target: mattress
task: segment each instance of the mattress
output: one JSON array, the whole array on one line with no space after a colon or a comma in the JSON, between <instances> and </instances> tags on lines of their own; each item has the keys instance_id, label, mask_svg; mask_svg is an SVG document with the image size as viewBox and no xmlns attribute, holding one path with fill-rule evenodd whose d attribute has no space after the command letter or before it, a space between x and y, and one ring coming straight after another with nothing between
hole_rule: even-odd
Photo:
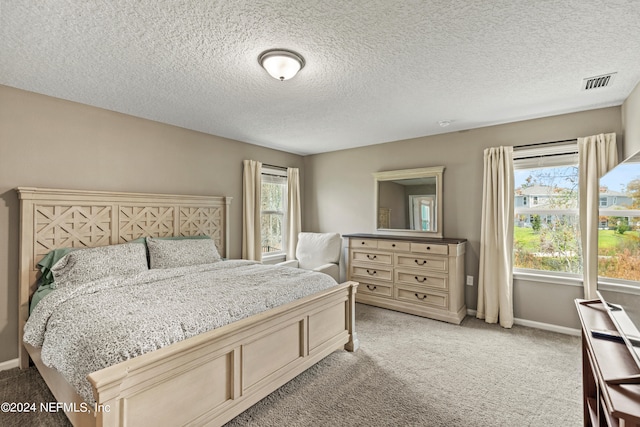
<instances>
[{"instance_id":1,"label":"mattress","mask_svg":"<svg viewBox=\"0 0 640 427\"><path fill-rule=\"evenodd\" d=\"M41 355L44 364L59 371L88 403L94 403L91 387L86 377L90 373L163 347L313 294L336 285L335 280L328 275L299 269L266 265L246 260L229 260L210 264L164 269L154 269L126 276L110 277L57 289L46 296L34 309L25 327L24 342L42 348Z\"/></svg>"}]
</instances>

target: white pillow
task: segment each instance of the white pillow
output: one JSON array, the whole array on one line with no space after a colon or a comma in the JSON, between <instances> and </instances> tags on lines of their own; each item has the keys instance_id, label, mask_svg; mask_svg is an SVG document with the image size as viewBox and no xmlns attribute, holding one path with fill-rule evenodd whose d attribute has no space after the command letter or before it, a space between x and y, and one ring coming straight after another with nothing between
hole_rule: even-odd
<instances>
[{"instance_id":1,"label":"white pillow","mask_svg":"<svg viewBox=\"0 0 640 427\"><path fill-rule=\"evenodd\" d=\"M88 282L111 276L129 275L148 270L145 245L141 243L127 243L79 250L69 253L59 260L51 269L54 279L53 288L58 288L75 284Z\"/></svg>"},{"instance_id":2,"label":"white pillow","mask_svg":"<svg viewBox=\"0 0 640 427\"><path fill-rule=\"evenodd\" d=\"M171 240L147 238L147 246L149 254L150 269L172 268L213 263L221 259L213 240L209 239L197 239Z\"/></svg>"}]
</instances>

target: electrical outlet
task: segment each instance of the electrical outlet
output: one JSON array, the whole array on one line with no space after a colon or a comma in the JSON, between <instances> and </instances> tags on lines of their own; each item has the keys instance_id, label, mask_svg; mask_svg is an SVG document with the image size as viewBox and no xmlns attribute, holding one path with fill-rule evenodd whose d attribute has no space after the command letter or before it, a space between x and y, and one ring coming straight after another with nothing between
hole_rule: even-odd
<instances>
[{"instance_id":1,"label":"electrical outlet","mask_svg":"<svg viewBox=\"0 0 640 427\"><path fill-rule=\"evenodd\" d=\"M466 284L469 286L473 286L473 276L468 275L466 280Z\"/></svg>"}]
</instances>

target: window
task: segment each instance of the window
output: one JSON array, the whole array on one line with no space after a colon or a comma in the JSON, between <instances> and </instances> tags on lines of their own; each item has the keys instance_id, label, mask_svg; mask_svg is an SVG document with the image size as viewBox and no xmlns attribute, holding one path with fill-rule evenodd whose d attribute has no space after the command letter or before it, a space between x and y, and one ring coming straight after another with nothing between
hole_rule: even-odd
<instances>
[{"instance_id":1,"label":"window","mask_svg":"<svg viewBox=\"0 0 640 427\"><path fill-rule=\"evenodd\" d=\"M620 280L640 281L640 270L638 260L640 256L640 177L638 173L639 169L637 163L632 163L623 162L604 176L600 181L600 200L608 198L608 203L600 203L598 239L598 274L601 278Z\"/></svg>"},{"instance_id":2,"label":"window","mask_svg":"<svg viewBox=\"0 0 640 427\"><path fill-rule=\"evenodd\" d=\"M261 200L261 243L263 255L275 255L284 253L286 246L286 224L285 220L287 195L287 176L286 171L264 167L262 171Z\"/></svg>"},{"instance_id":3,"label":"window","mask_svg":"<svg viewBox=\"0 0 640 427\"><path fill-rule=\"evenodd\" d=\"M515 174L514 191L514 269L521 269L578 274L582 273L582 262L578 211L579 213L578 198L578 164L577 147L575 141L571 144L566 144L560 147L519 150L514 152L514 170ZM531 202L528 206L527 199Z\"/></svg>"},{"instance_id":4,"label":"window","mask_svg":"<svg viewBox=\"0 0 640 427\"><path fill-rule=\"evenodd\" d=\"M409 204L410 208L409 212L411 228L417 230L428 231L432 229L431 226L433 219L435 199L433 195L409 195Z\"/></svg>"}]
</instances>

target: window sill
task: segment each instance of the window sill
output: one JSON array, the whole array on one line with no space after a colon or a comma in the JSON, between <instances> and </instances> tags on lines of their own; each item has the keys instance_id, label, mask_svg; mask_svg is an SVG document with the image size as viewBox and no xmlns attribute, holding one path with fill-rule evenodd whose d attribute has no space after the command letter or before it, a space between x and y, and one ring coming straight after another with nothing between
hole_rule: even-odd
<instances>
[{"instance_id":1,"label":"window sill","mask_svg":"<svg viewBox=\"0 0 640 427\"><path fill-rule=\"evenodd\" d=\"M263 264L275 264L279 262L282 262L286 260L286 254L284 253L279 253L275 254L263 255L262 260Z\"/></svg>"},{"instance_id":2,"label":"window sill","mask_svg":"<svg viewBox=\"0 0 640 427\"><path fill-rule=\"evenodd\" d=\"M637 282L619 279L618 280L607 278L599 278L598 283L598 290L610 291L624 293L629 294L640 295L640 286Z\"/></svg>"},{"instance_id":3,"label":"window sill","mask_svg":"<svg viewBox=\"0 0 640 427\"><path fill-rule=\"evenodd\" d=\"M518 270L513 272L513 280L519 280L561 285L583 287L583 280L581 276L566 275L550 272L541 272L529 270ZM638 282L619 279L615 279L598 277L598 290L618 292L630 294L640 295L640 286Z\"/></svg>"},{"instance_id":4,"label":"window sill","mask_svg":"<svg viewBox=\"0 0 640 427\"><path fill-rule=\"evenodd\" d=\"M517 270L513 272L513 280L522 280L561 285L583 287L583 281L582 277L571 275L567 275L551 272L546 272L530 270Z\"/></svg>"}]
</instances>

